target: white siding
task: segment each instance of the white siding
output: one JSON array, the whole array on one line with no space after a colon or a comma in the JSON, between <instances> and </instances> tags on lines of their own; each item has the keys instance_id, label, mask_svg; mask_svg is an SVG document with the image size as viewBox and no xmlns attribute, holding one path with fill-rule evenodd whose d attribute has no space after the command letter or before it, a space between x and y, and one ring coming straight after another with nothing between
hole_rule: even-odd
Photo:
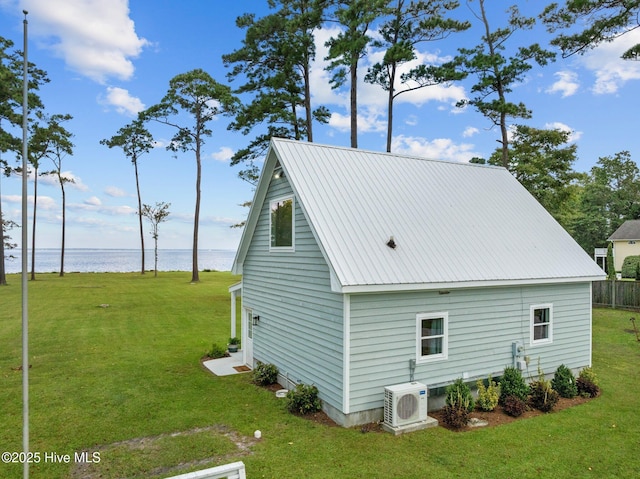
<instances>
[{"instance_id":1,"label":"white siding","mask_svg":"<svg viewBox=\"0 0 640 479\"><path fill-rule=\"evenodd\" d=\"M260 316L260 321L254 328L254 358L263 362L275 364L283 375L297 382L317 385L322 399L338 409L342 410L342 358L343 312L342 295L331 292L329 271L296 199L295 204L295 252L269 252L269 200L293 193L286 179L273 180L266 197L245 259L243 271L243 305L253 309L253 314Z\"/></svg>"},{"instance_id":2,"label":"white siding","mask_svg":"<svg viewBox=\"0 0 640 479\"><path fill-rule=\"evenodd\" d=\"M561 363L573 368L591 365L590 340L591 330L590 283L572 284L523 287L452 290L448 295L436 292L406 293L393 293L373 295L351 295L350 395L352 412L382 407L384 386L410 381L409 359L416 359L416 317L417 313L448 312L448 359L416 365L414 380L430 385L451 382L465 373L470 377L499 373L512 364L512 342L521 340L525 348L524 355L530 357L529 371L525 376L537 374L538 360L543 371L550 375ZM553 343L535 346L529 346L530 304L553 303Z\"/></svg>"}]
</instances>

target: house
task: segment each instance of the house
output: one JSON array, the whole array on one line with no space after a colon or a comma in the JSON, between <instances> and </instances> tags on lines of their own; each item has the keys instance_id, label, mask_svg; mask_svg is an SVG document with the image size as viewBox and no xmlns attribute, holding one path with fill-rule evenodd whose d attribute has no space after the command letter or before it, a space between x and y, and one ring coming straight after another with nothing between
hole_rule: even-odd
<instances>
[{"instance_id":1,"label":"house","mask_svg":"<svg viewBox=\"0 0 640 479\"><path fill-rule=\"evenodd\" d=\"M299 383L316 384L325 412L338 423L347 427L381 419L385 387L417 380L429 387L429 409L437 408L436 393L457 378L473 379L500 375L506 366L515 365L536 376L538 365L550 376L560 364L576 369L591 365L591 281L605 278L602 270L507 170L490 166L442 161L278 139L272 139L232 270L242 276L242 284L234 287L234 296L241 289L244 362L251 367L257 360L278 366L284 387Z\"/></svg>"},{"instance_id":2,"label":"house","mask_svg":"<svg viewBox=\"0 0 640 479\"><path fill-rule=\"evenodd\" d=\"M626 220L607 240L612 242L615 271L620 272L625 258L634 255L640 255L640 220Z\"/></svg>"}]
</instances>

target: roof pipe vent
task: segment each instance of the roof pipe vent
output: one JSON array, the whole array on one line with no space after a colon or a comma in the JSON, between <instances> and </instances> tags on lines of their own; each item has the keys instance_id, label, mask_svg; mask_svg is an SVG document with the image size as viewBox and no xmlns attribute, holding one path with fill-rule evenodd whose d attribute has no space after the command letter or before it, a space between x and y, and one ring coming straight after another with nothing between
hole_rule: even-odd
<instances>
[{"instance_id":1,"label":"roof pipe vent","mask_svg":"<svg viewBox=\"0 0 640 479\"><path fill-rule=\"evenodd\" d=\"M386 244L389 248L394 249L398 246L397 245L395 241L393 236L392 235Z\"/></svg>"}]
</instances>

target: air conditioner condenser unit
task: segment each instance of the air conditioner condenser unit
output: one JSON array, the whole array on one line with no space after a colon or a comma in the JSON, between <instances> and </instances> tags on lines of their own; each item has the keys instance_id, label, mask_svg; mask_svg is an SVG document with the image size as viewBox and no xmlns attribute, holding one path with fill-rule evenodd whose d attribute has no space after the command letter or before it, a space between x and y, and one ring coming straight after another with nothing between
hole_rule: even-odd
<instances>
[{"instance_id":1,"label":"air conditioner condenser unit","mask_svg":"<svg viewBox=\"0 0 640 479\"><path fill-rule=\"evenodd\" d=\"M384 424L393 428L396 428L427 420L427 389L426 385L416 382L412 382L385 387L384 406Z\"/></svg>"}]
</instances>

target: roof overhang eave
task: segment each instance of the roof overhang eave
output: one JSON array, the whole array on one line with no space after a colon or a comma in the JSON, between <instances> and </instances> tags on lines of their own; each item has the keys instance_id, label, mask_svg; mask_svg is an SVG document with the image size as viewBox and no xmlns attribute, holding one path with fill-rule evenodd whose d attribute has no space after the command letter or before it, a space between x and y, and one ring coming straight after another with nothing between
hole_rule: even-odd
<instances>
[{"instance_id":1,"label":"roof overhang eave","mask_svg":"<svg viewBox=\"0 0 640 479\"><path fill-rule=\"evenodd\" d=\"M422 291L437 291L445 293L455 289L482 288L551 284L566 283L580 283L597 281L606 279L606 274L595 276L567 277L559 278L532 278L501 280L484 280L434 283L379 284L345 285L339 286L333 283L333 291L345 294L359 294L393 292Z\"/></svg>"}]
</instances>

